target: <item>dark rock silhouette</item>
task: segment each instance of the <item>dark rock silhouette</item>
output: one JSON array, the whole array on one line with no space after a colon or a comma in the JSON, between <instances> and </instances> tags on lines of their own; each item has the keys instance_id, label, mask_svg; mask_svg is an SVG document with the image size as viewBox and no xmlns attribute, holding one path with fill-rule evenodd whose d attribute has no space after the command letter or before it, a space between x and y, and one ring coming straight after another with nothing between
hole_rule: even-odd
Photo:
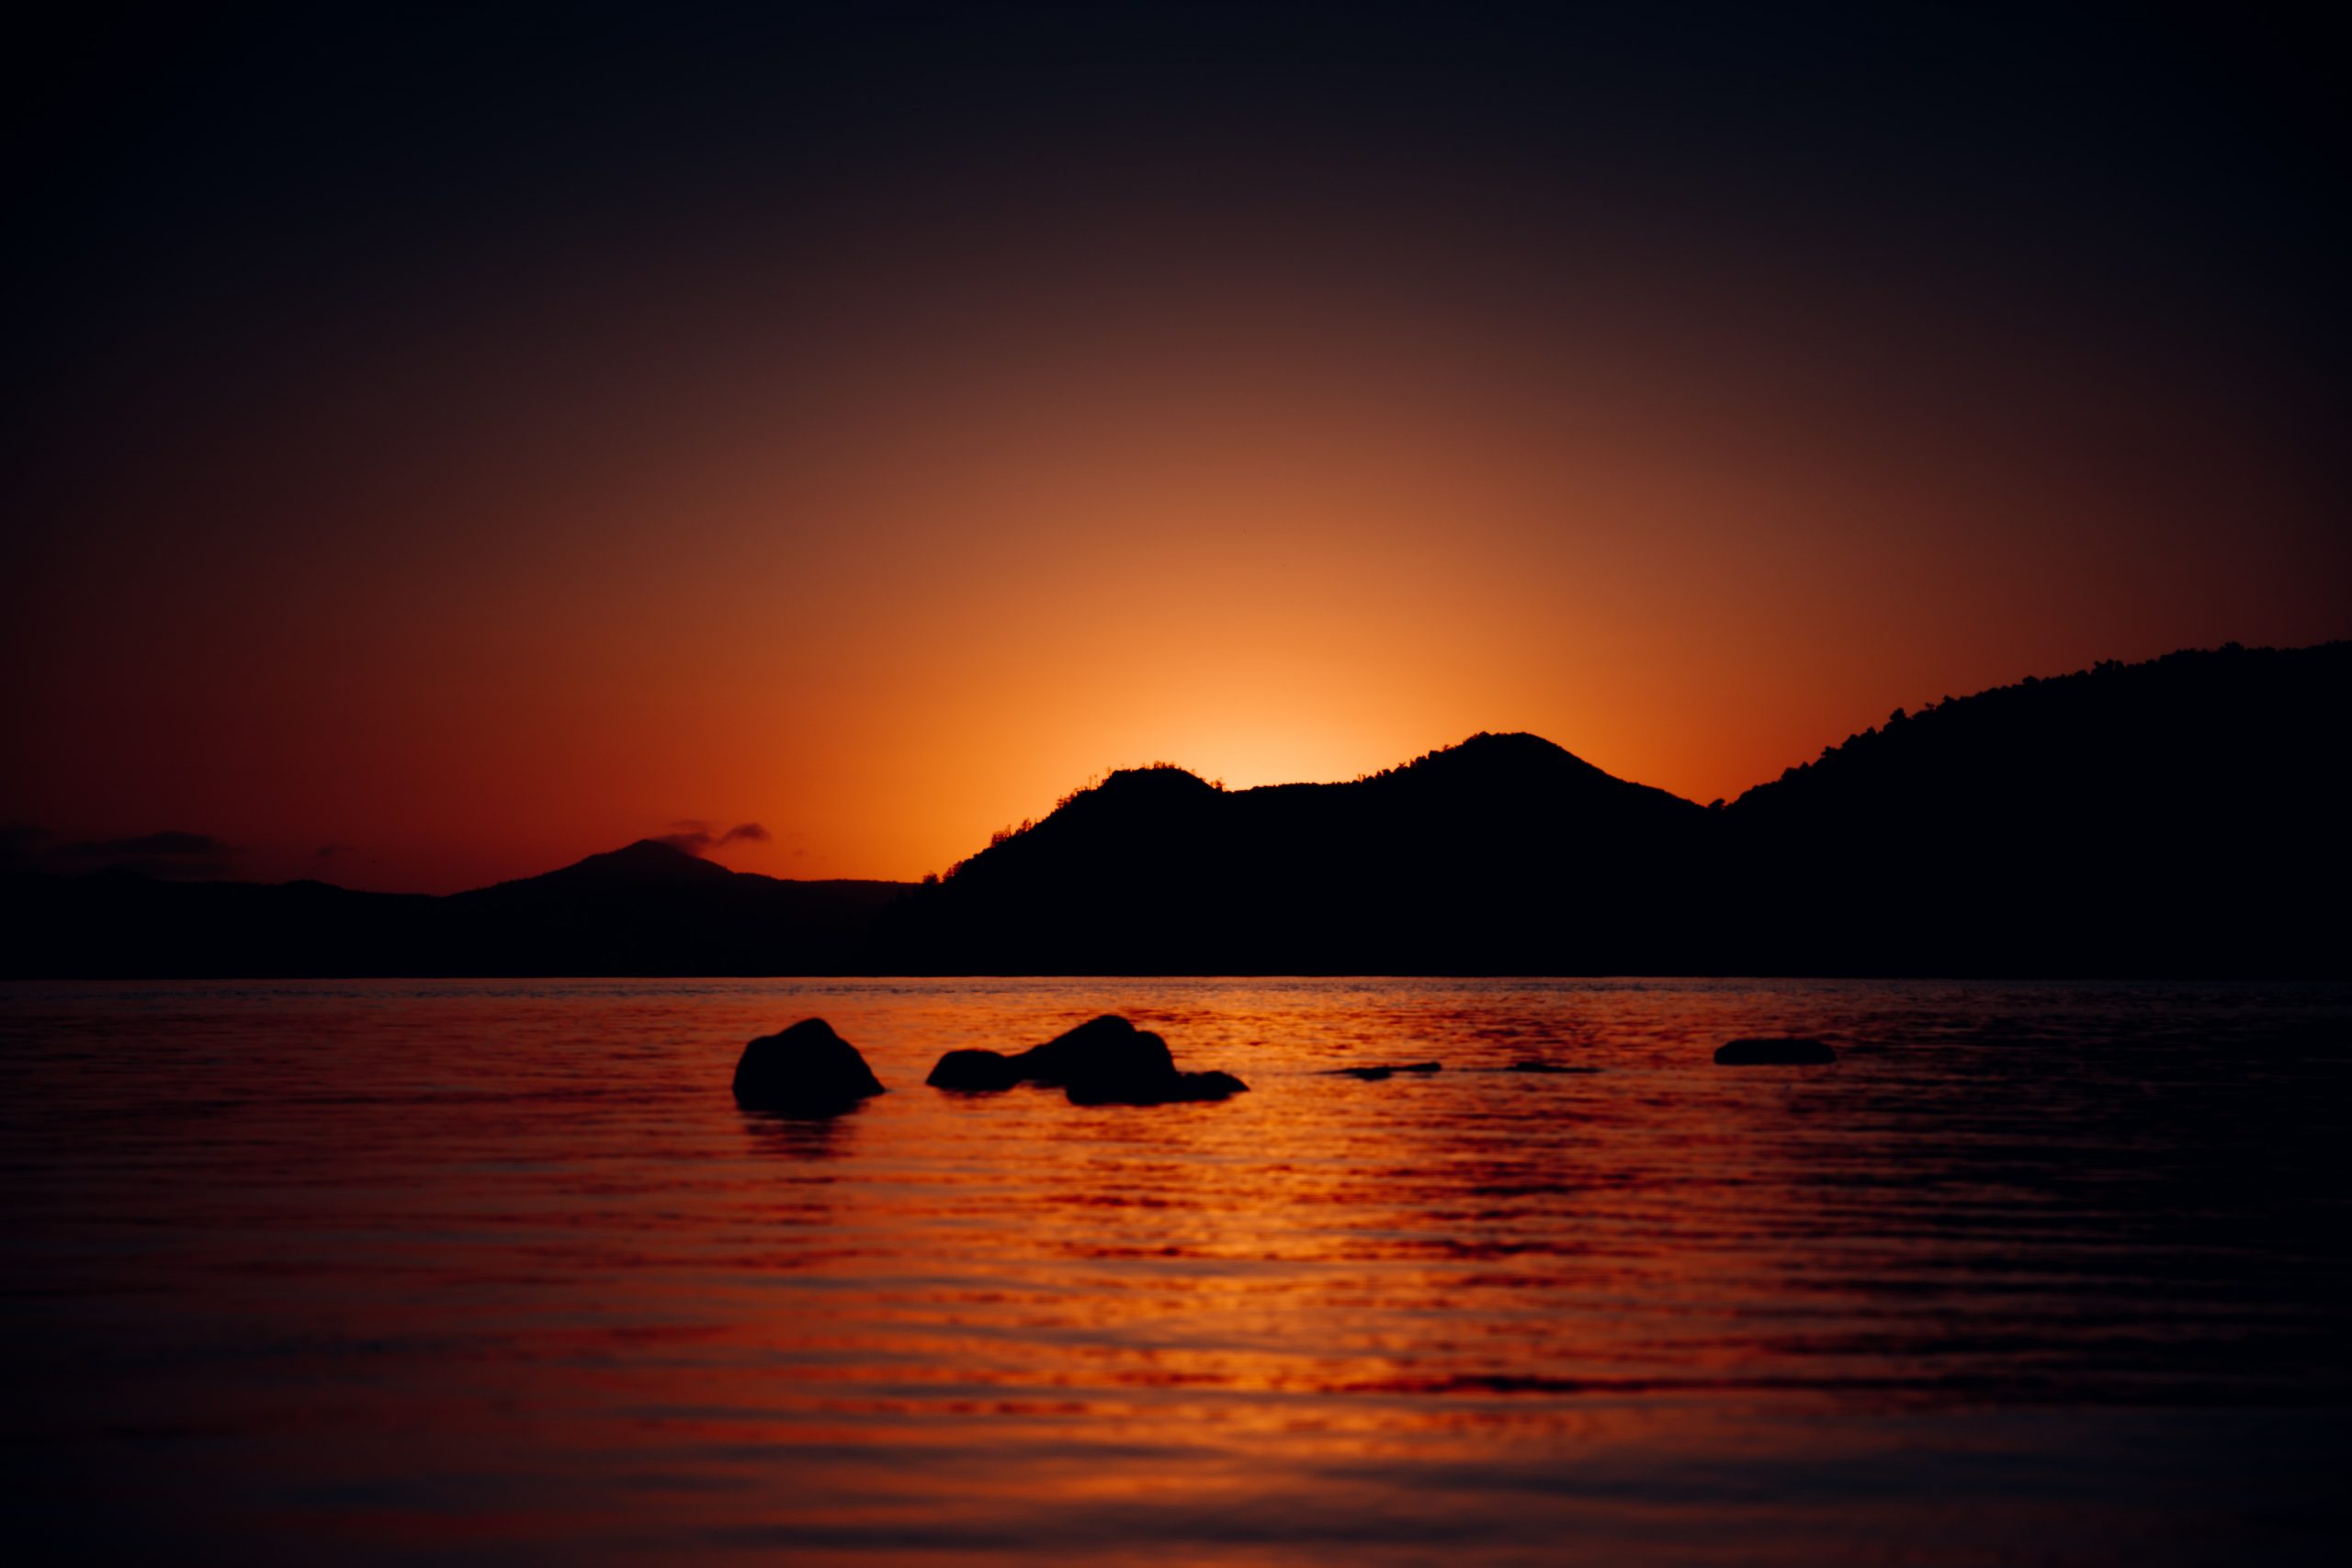
<instances>
[{"instance_id":1,"label":"dark rock silhouette","mask_svg":"<svg viewBox=\"0 0 2352 1568\"><path fill-rule=\"evenodd\" d=\"M1797 1038L1746 1038L1730 1041L1716 1051L1713 1059L1718 1065L1736 1066L1784 1065L1814 1065L1833 1063L1838 1059L1834 1049L1821 1041Z\"/></svg>"},{"instance_id":2,"label":"dark rock silhouette","mask_svg":"<svg viewBox=\"0 0 2352 1568\"><path fill-rule=\"evenodd\" d=\"M978 1092L998 1091L1010 1089L1023 1081L1023 1067L1013 1056L984 1049L959 1049L944 1054L925 1080L928 1085L952 1090Z\"/></svg>"},{"instance_id":3,"label":"dark rock silhouette","mask_svg":"<svg viewBox=\"0 0 2352 1568\"><path fill-rule=\"evenodd\" d=\"M740 1107L797 1115L827 1115L846 1110L865 1099L886 1091L857 1050L838 1036L824 1020L809 1017L775 1034L754 1039L746 1044L735 1069L731 1089Z\"/></svg>"},{"instance_id":4,"label":"dark rock silhouette","mask_svg":"<svg viewBox=\"0 0 2352 1568\"><path fill-rule=\"evenodd\" d=\"M2335 716L2352 708L2352 642L2290 650L2225 648L2007 686L1894 716L1730 803L1707 808L1611 776L1533 735L1485 735L1354 783L1226 791L1172 766L1117 772L927 885L786 881L736 873L650 840L546 874L443 897L361 893L316 883L166 881L120 869L83 875L22 858L0 875L0 975L14 976L922 974L1725 974L2346 977L2352 947L2310 909L2328 908L2352 878L2352 819L2315 781L2335 776Z\"/></svg>"},{"instance_id":5,"label":"dark rock silhouette","mask_svg":"<svg viewBox=\"0 0 2352 1568\"><path fill-rule=\"evenodd\" d=\"M1122 1078L1087 1078L1069 1083L1065 1095L1075 1105L1119 1104L1147 1106L1182 1102L1220 1100L1247 1090L1247 1085L1230 1073L1215 1071L1174 1072L1162 1076Z\"/></svg>"},{"instance_id":6,"label":"dark rock silhouette","mask_svg":"<svg viewBox=\"0 0 2352 1568\"><path fill-rule=\"evenodd\" d=\"M1240 1080L1222 1072L1183 1073L1177 1071L1167 1044L1159 1034L1137 1030L1123 1016L1101 1015L1036 1047L1012 1055L967 1048L944 1054L926 1080L932 1086L960 1091L996 1091L1024 1082L1063 1087L1072 1103L1149 1105L1227 1098L1248 1088Z\"/></svg>"},{"instance_id":7,"label":"dark rock silhouette","mask_svg":"<svg viewBox=\"0 0 2352 1568\"><path fill-rule=\"evenodd\" d=\"M1354 1066L1329 1070L1325 1076L1346 1076L1368 1082L1382 1081L1397 1073L1417 1074L1432 1074L1442 1070L1442 1064L1434 1060L1418 1063Z\"/></svg>"},{"instance_id":8,"label":"dark rock silhouette","mask_svg":"<svg viewBox=\"0 0 2352 1568\"><path fill-rule=\"evenodd\" d=\"M1167 1043L1157 1033L1136 1030L1129 1021L1117 1015L1101 1015L1020 1055L1024 1077L1039 1083L1066 1086L1080 1083L1140 1082L1165 1077L1176 1072Z\"/></svg>"}]
</instances>

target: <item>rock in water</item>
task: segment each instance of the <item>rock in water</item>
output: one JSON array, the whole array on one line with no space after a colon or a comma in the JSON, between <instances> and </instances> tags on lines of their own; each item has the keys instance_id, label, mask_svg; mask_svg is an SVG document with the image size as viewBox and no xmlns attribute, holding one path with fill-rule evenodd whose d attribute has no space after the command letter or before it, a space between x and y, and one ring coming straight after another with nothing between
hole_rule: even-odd
<instances>
[{"instance_id":1,"label":"rock in water","mask_svg":"<svg viewBox=\"0 0 2352 1568\"><path fill-rule=\"evenodd\" d=\"M1714 1055L1715 1064L1734 1066L1791 1065L1815 1065L1834 1063L1838 1059L1833 1048L1821 1041L1798 1038L1746 1038L1733 1040L1718 1049Z\"/></svg>"},{"instance_id":2,"label":"rock in water","mask_svg":"<svg viewBox=\"0 0 2352 1568\"><path fill-rule=\"evenodd\" d=\"M1164 1039L1116 1015L1102 1015L1041 1045L1012 1055L975 1048L949 1052L940 1059L926 1081L936 1088L967 1091L997 1090L1024 1082L1063 1087L1072 1103L1150 1105L1223 1099L1247 1087L1227 1073L1179 1073Z\"/></svg>"},{"instance_id":3,"label":"rock in water","mask_svg":"<svg viewBox=\"0 0 2352 1568\"><path fill-rule=\"evenodd\" d=\"M1130 1078L1102 1078L1071 1082L1065 1091L1070 1103L1081 1105L1122 1104L1145 1106L1197 1101L1220 1100L1247 1090L1247 1085L1234 1076L1221 1071L1176 1072L1172 1070L1164 1076Z\"/></svg>"},{"instance_id":4,"label":"rock in water","mask_svg":"<svg viewBox=\"0 0 2352 1568\"><path fill-rule=\"evenodd\" d=\"M1346 1076L1368 1082L1384 1081L1397 1073L1430 1075L1442 1070L1442 1064L1434 1060L1416 1063L1352 1066L1328 1070L1325 1076Z\"/></svg>"},{"instance_id":5,"label":"rock in water","mask_svg":"<svg viewBox=\"0 0 2352 1568\"><path fill-rule=\"evenodd\" d=\"M958 1049L944 1055L925 1080L931 1086L959 1091L989 1091L1007 1089L1023 1081L1023 1071L1018 1059L995 1051L981 1049Z\"/></svg>"},{"instance_id":6,"label":"rock in water","mask_svg":"<svg viewBox=\"0 0 2352 1568\"><path fill-rule=\"evenodd\" d=\"M1032 1081L1055 1085L1162 1079L1175 1075L1172 1058L1165 1041L1156 1033L1136 1030L1130 1021L1118 1015L1102 1015L1023 1054L1023 1076Z\"/></svg>"},{"instance_id":7,"label":"rock in water","mask_svg":"<svg viewBox=\"0 0 2352 1568\"><path fill-rule=\"evenodd\" d=\"M834 1114L885 1090L857 1050L838 1036L823 1020L810 1017L775 1034L751 1040L739 1060L732 1083L734 1097L741 1108L805 1115Z\"/></svg>"}]
</instances>

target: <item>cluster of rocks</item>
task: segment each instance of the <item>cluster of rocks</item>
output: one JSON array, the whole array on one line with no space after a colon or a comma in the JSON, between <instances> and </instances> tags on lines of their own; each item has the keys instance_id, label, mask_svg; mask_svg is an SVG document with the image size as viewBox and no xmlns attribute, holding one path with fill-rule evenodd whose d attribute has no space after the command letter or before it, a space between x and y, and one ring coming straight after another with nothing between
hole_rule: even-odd
<instances>
[{"instance_id":1,"label":"cluster of rocks","mask_svg":"<svg viewBox=\"0 0 2352 1568\"><path fill-rule=\"evenodd\" d=\"M1001 1091L1024 1082L1062 1088L1072 1103L1149 1105L1226 1099L1248 1087L1227 1072L1179 1072L1165 1041L1157 1033L1136 1030L1130 1021L1117 1015L1102 1015L1045 1043L1011 1055L980 1048L952 1051L944 1055L925 1081L934 1087L962 1092Z\"/></svg>"},{"instance_id":2,"label":"cluster of rocks","mask_svg":"<svg viewBox=\"0 0 2352 1568\"><path fill-rule=\"evenodd\" d=\"M1243 1082L1227 1072L1179 1072L1164 1039L1115 1015L1102 1015L1040 1045L1012 1055L979 1049L953 1050L942 1057L926 1081L936 1088L961 1092L998 1091L1030 1083L1061 1088L1075 1105L1151 1105L1221 1100L1247 1089ZM742 1108L799 1115L834 1115L885 1089L854 1047L840 1038L823 1020L812 1018L746 1044L732 1079L735 1099Z\"/></svg>"},{"instance_id":3,"label":"cluster of rocks","mask_svg":"<svg viewBox=\"0 0 2352 1568\"><path fill-rule=\"evenodd\" d=\"M998 1092L1026 1083L1062 1089L1072 1104L1146 1106L1223 1100L1248 1088L1238 1077L1221 1071L1179 1071L1164 1039L1116 1015L1102 1015L1039 1045L1012 1055L986 1049L958 1049L944 1055L925 1081L934 1088L963 1093ZM801 1115L833 1115L885 1090L858 1051L820 1019L811 1018L747 1043L734 1071L733 1096L743 1108ZM1821 1041L1793 1038L1743 1038L1725 1043L1713 1055L1719 1066L1780 1066L1835 1063L1836 1051ZM1335 1068L1329 1074L1376 1082L1398 1074L1428 1074L1442 1071L1442 1063L1427 1061ZM1563 1066L1530 1059L1500 1070L1523 1073L1590 1072L1593 1068Z\"/></svg>"}]
</instances>

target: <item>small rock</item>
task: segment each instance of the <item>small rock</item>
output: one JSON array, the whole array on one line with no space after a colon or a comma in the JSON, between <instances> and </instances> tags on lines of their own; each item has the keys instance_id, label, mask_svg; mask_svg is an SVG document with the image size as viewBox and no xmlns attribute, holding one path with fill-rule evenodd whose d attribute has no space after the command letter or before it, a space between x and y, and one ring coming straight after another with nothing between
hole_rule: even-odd
<instances>
[{"instance_id":1,"label":"small rock","mask_svg":"<svg viewBox=\"0 0 2352 1568\"><path fill-rule=\"evenodd\" d=\"M1325 1076L1345 1076L1369 1082L1383 1081L1396 1073L1430 1074L1441 1071L1443 1064L1436 1061L1346 1067L1329 1070Z\"/></svg>"},{"instance_id":2,"label":"small rock","mask_svg":"<svg viewBox=\"0 0 2352 1568\"><path fill-rule=\"evenodd\" d=\"M1052 1085L1123 1080L1142 1081L1173 1077L1176 1072L1168 1045L1159 1034L1136 1029L1129 1021L1117 1015L1102 1015L1021 1055L1023 1077L1032 1081Z\"/></svg>"},{"instance_id":3,"label":"small rock","mask_svg":"<svg viewBox=\"0 0 2352 1568\"><path fill-rule=\"evenodd\" d=\"M1733 1040L1718 1049L1714 1055L1715 1064L1733 1066L1791 1065L1815 1065L1834 1063L1838 1059L1833 1048L1821 1041L1799 1038L1746 1038Z\"/></svg>"},{"instance_id":4,"label":"small rock","mask_svg":"<svg viewBox=\"0 0 2352 1568\"><path fill-rule=\"evenodd\" d=\"M958 1049L944 1055L926 1079L927 1084L947 1089L964 1091L992 1091L1010 1089L1023 1080L1022 1069L1016 1059L998 1052L982 1049Z\"/></svg>"},{"instance_id":5,"label":"small rock","mask_svg":"<svg viewBox=\"0 0 2352 1568\"><path fill-rule=\"evenodd\" d=\"M1066 1087L1066 1095L1071 1103L1081 1105L1120 1104L1143 1106L1197 1101L1220 1100L1247 1090L1247 1085L1232 1075L1220 1071L1171 1073L1164 1077L1136 1079L1101 1079L1074 1082Z\"/></svg>"},{"instance_id":6,"label":"small rock","mask_svg":"<svg viewBox=\"0 0 2352 1568\"><path fill-rule=\"evenodd\" d=\"M738 1062L732 1082L733 1096L741 1108L804 1115L822 1115L839 1112L871 1096L886 1092L857 1050L839 1037L822 1019L808 1018L775 1034L748 1042Z\"/></svg>"}]
</instances>

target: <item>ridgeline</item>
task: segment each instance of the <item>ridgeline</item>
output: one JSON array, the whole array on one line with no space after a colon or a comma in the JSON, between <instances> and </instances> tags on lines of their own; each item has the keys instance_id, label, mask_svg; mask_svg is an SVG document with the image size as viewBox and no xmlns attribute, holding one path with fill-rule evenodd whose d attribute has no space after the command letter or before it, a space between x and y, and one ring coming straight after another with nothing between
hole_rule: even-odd
<instances>
[{"instance_id":1,"label":"ridgeline","mask_svg":"<svg viewBox=\"0 0 2352 1568\"><path fill-rule=\"evenodd\" d=\"M930 883L794 882L734 872L649 840L542 875L442 897L358 893L311 882L271 886L17 872L0 884L11 937L0 970L14 976L949 974L1730 974L2341 977L2352 972L2340 902L2349 866L2336 735L2352 699L2352 642L2293 650L2223 649L2032 681L1895 715L1726 805L1708 807L1612 777L1537 736L1486 734L1354 783L1224 790L1173 766L1116 772Z\"/></svg>"}]
</instances>

